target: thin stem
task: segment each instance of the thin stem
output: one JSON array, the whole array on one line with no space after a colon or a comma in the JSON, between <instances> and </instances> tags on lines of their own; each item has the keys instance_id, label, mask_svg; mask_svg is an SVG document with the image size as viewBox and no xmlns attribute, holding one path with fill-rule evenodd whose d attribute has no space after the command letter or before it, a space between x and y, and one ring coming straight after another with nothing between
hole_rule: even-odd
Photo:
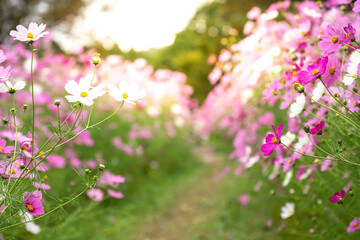
<instances>
[{"instance_id":1,"label":"thin stem","mask_svg":"<svg viewBox=\"0 0 360 240\"><path fill-rule=\"evenodd\" d=\"M33 64L34 48L32 43L30 44L31 48L31 84L32 102L32 136L31 143L32 153L32 157L34 154L34 150L35 132L35 107L34 92L33 75Z\"/></svg>"},{"instance_id":2,"label":"thin stem","mask_svg":"<svg viewBox=\"0 0 360 240\"><path fill-rule=\"evenodd\" d=\"M62 135L61 128L60 114L60 110L58 105L57 108L57 112L58 124L58 128L60 139Z\"/></svg>"}]
</instances>

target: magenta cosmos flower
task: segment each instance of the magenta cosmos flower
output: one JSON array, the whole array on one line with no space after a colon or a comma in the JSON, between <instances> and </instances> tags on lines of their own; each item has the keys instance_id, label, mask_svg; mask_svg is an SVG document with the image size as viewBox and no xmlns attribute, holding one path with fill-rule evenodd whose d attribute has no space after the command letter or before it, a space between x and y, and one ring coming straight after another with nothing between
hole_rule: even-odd
<instances>
[{"instance_id":1,"label":"magenta cosmos flower","mask_svg":"<svg viewBox=\"0 0 360 240\"><path fill-rule=\"evenodd\" d=\"M306 84L314 81L323 74L325 73L326 68L328 60L328 58L326 57L324 58L318 58L316 63L308 66L307 69L307 71L300 71L298 74L298 81L302 84Z\"/></svg>"},{"instance_id":2,"label":"magenta cosmos flower","mask_svg":"<svg viewBox=\"0 0 360 240\"><path fill-rule=\"evenodd\" d=\"M350 223L347 229L347 232L352 232L358 229L360 229L360 221L356 219L353 219Z\"/></svg>"},{"instance_id":3,"label":"magenta cosmos flower","mask_svg":"<svg viewBox=\"0 0 360 240\"><path fill-rule=\"evenodd\" d=\"M334 203L342 204L345 196L345 191L343 190L342 189L341 194L338 192L336 192L333 196L329 198L329 202L330 201Z\"/></svg>"},{"instance_id":4,"label":"magenta cosmos flower","mask_svg":"<svg viewBox=\"0 0 360 240\"><path fill-rule=\"evenodd\" d=\"M325 83L326 87L329 87L336 82L339 78L341 74L341 64L339 60L335 54L333 54L328 57L328 61L325 72L322 77L323 82Z\"/></svg>"},{"instance_id":5,"label":"magenta cosmos flower","mask_svg":"<svg viewBox=\"0 0 360 240\"><path fill-rule=\"evenodd\" d=\"M353 11L356 13L360 12L360 0L357 0L354 4Z\"/></svg>"},{"instance_id":6,"label":"magenta cosmos flower","mask_svg":"<svg viewBox=\"0 0 360 240\"><path fill-rule=\"evenodd\" d=\"M24 42L34 42L36 41L45 35L49 33L48 32L44 32L46 25L44 24L37 25L39 24L32 22L30 22L28 29L21 25L17 25L16 30L17 28L17 31L13 30L10 32L10 36L14 37L15 40L18 40Z\"/></svg>"},{"instance_id":7,"label":"magenta cosmos flower","mask_svg":"<svg viewBox=\"0 0 360 240\"><path fill-rule=\"evenodd\" d=\"M33 215L36 216L44 214L44 208L42 204L42 195L40 191L37 190L31 193L27 192L22 199L24 201L24 205L28 212Z\"/></svg>"},{"instance_id":8,"label":"magenta cosmos flower","mask_svg":"<svg viewBox=\"0 0 360 240\"><path fill-rule=\"evenodd\" d=\"M342 29L334 25L328 25L323 35L321 35L321 40L318 44L319 48L324 51L322 53L323 56L327 56L333 52L339 49L340 46L342 41L346 40L346 37Z\"/></svg>"},{"instance_id":9,"label":"magenta cosmos flower","mask_svg":"<svg viewBox=\"0 0 360 240\"><path fill-rule=\"evenodd\" d=\"M315 127L310 129L310 131L312 134L316 134L321 135L322 133L322 129L323 129L325 125L325 121L321 121L321 122L315 125Z\"/></svg>"},{"instance_id":10,"label":"magenta cosmos flower","mask_svg":"<svg viewBox=\"0 0 360 240\"><path fill-rule=\"evenodd\" d=\"M262 145L261 150L263 153L264 151L264 156L269 156L280 142L281 135L283 131L283 125L282 122L276 130L275 129L274 125L272 125L273 130L275 134L268 134L265 140L266 141L265 144Z\"/></svg>"}]
</instances>

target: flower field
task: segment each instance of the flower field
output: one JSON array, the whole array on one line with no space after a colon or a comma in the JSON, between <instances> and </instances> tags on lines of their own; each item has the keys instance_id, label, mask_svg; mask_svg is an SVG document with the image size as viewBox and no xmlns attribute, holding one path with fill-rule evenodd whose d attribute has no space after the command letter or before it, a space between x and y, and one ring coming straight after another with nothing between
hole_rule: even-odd
<instances>
[{"instance_id":1,"label":"flower field","mask_svg":"<svg viewBox=\"0 0 360 240\"><path fill-rule=\"evenodd\" d=\"M223 48L219 53L210 55L207 62L212 67L207 80L213 86L203 103L194 97L194 88L188 84L186 74L168 69L157 69L144 58L129 60L118 54L103 54L94 49L61 52L56 49L51 30L43 23L30 22L26 25L17 25L8 34L9 41L0 45L0 156L0 239L252 239L358 239L360 235L360 163L359 159L360 101L360 1L340 0L291 2L286 0L272 4L264 11L254 5L246 15L246 22L243 29L230 29L229 40L219 43Z\"/></svg>"}]
</instances>

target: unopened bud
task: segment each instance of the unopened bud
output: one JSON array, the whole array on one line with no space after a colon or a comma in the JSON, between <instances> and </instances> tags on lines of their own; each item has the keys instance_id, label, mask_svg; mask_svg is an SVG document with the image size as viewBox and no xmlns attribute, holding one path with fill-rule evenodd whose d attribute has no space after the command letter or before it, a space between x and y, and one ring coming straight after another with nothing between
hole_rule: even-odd
<instances>
[{"instance_id":1,"label":"unopened bud","mask_svg":"<svg viewBox=\"0 0 360 240\"><path fill-rule=\"evenodd\" d=\"M91 172L91 170L90 169L86 169L83 171L87 174L90 174Z\"/></svg>"},{"instance_id":2,"label":"unopened bud","mask_svg":"<svg viewBox=\"0 0 360 240\"><path fill-rule=\"evenodd\" d=\"M55 106L60 106L61 103L60 100L55 100L54 103Z\"/></svg>"},{"instance_id":3,"label":"unopened bud","mask_svg":"<svg viewBox=\"0 0 360 240\"><path fill-rule=\"evenodd\" d=\"M93 175L93 180L96 181L98 180L98 176L96 174L94 177Z\"/></svg>"},{"instance_id":4,"label":"unopened bud","mask_svg":"<svg viewBox=\"0 0 360 240\"><path fill-rule=\"evenodd\" d=\"M304 87L301 83L297 82L296 81L293 85L294 88L297 92L302 93L304 92Z\"/></svg>"},{"instance_id":5,"label":"unopened bud","mask_svg":"<svg viewBox=\"0 0 360 240\"><path fill-rule=\"evenodd\" d=\"M310 131L310 127L307 125L303 127L303 130L307 133L311 132Z\"/></svg>"},{"instance_id":6,"label":"unopened bud","mask_svg":"<svg viewBox=\"0 0 360 240\"><path fill-rule=\"evenodd\" d=\"M354 92L358 92L358 88L355 88L354 86L353 90Z\"/></svg>"},{"instance_id":7,"label":"unopened bud","mask_svg":"<svg viewBox=\"0 0 360 240\"><path fill-rule=\"evenodd\" d=\"M16 109L15 108L11 108L10 111L11 113L15 113Z\"/></svg>"},{"instance_id":8,"label":"unopened bud","mask_svg":"<svg viewBox=\"0 0 360 240\"><path fill-rule=\"evenodd\" d=\"M353 197L354 195L353 191L351 189L348 193L350 197Z\"/></svg>"},{"instance_id":9,"label":"unopened bud","mask_svg":"<svg viewBox=\"0 0 360 240\"><path fill-rule=\"evenodd\" d=\"M342 139L338 139L337 141L338 145L340 145L341 147L343 140Z\"/></svg>"},{"instance_id":10,"label":"unopened bud","mask_svg":"<svg viewBox=\"0 0 360 240\"><path fill-rule=\"evenodd\" d=\"M315 159L314 162L315 164L319 164L320 162L320 160L319 159Z\"/></svg>"},{"instance_id":11,"label":"unopened bud","mask_svg":"<svg viewBox=\"0 0 360 240\"><path fill-rule=\"evenodd\" d=\"M102 171L105 169L105 165L101 164L99 164L98 168L101 172Z\"/></svg>"},{"instance_id":12,"label":"unopened bud","mask_svg":"<svg viewBox=\"0 0 360 240\"><path fill-rule=\"evenodd\" d=\"M2 121L3 124L5 125L9 123L9 120L7 118L3 118Z\"/></svg>"},{"instance_id":13,"label":"unopened bud","mask_svg":"<svg viewBox=\"0 0 360 240\"><path fill-rule=\"evenodd\" d=\"M273 189L270 191L270 195L273 196L275 195L275 190Z\"/></svg>"},{"instance_id":14,"label":"unopened bud","mask_svg":"<svg viewBox=\"0 0 360 240\"><path fill-rule=\"evenodd\" d=\"M26 104L25 103L22 107L23 110L27 110L28 109L28 105Z\"/></svg>"},{"instance_id":15,"label":"unopened bud","mask_svg":"<svg viewBox=\"0 0 360 240\"><path fill-rule=\"evenodd\" d=\"M95 65L97 65L101 62L100 57L100 53L95 53L93 54L92 63Z\"/></svg>"},{"instance_id":16,"label":"unopened bud","mask_svg":"<svg viewBox=\"0 0 360 240\"><path fill-rule=\"evenodd\" d=\"M25 169L26 168L25 164L20 164L19 168L21 169Z\"/></svg>"}]
</instances>

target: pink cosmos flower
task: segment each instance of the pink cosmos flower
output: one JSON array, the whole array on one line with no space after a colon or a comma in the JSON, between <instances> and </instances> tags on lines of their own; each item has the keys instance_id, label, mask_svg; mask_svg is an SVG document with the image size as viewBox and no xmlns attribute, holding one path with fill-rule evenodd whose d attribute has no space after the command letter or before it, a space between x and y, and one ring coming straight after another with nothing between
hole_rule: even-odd
<instances>
[{"instance_id":1,"label":"pink cosmos flower","mask_svg":"<svg viewBox=\"0 0 360 240\"><path fill-rule=\"evenodd\" d=\"M6 146L6 140L0 138L0 153L2 153L7 154L12 152L14 148L13 146Z\"/></svg>"},{"instance_id":2,"label":"pink cosmos flower","mask_svg":"<svg viewBox=\"0 0 360 240\"><path fill-rule=\"evenodd\" d=\"M278 81L274 81L274 82L270 84L268 88L263 90L263 97L261 101L262 103L269 101L269 105L272 106L275 104L279 97L277 92L279 88L279 86Z\"/></svg>"},{"instance_id":3,"label":"pink cosmos flower","mask_svg":"<svg viewBox=\"0 0 360 240\"><path fill-rule=\"evenodd\" d=\"M328 60L328 58L326 57L324 58L318 58L316 63L308 66L307 69L307 71L300 71L298 74L298 81L303 84L307 84L307 83L315 81L319 76L325 73L326 68Z\"/></svg>"},{"instance_id":4,"label":"pink cosmos flower","mask_svg":"<svg viewBox=\"0 0 360 240\"><path fill-rule=\"evenodd\" d=\"M248 194L243 194L239 196L238 200L241 205L245 206L249 203L250 199L250 195Z\"/></svg>"},{"instance_id":5,"label":"pink cosmos flower","mask_svg":"<svg viewBox=\"0 0 360 240\"><path fill-rule=\"evenodd\" d=\"M92 199L94 201L101 201L103 199L104 195L102 191L100 189L92 188L93 189L89 189L87 192L88 197Z\"/></svg>"},{"instance_id":6,"label":"pink cosmos flower","mask_svg":"<svg viewBox=\"0 0 360 240\"><path fill-rule=\"evenodd\" d=\"M330 201L334 203L342 204L344 200L345 195L345 191L343 190L342 189L341 194L338 192L336 192L333 196L329 198L329 202Z\"/></svg>"},{"instance_id":7,"label":"pink cosmos flower","mask_svg":"<svg viewBox=\"0 0 360 240\"><path fill-rule=\"evenodd\" d=\"M325 72L322 77L323 82L325 83L326 87L329 87L336 82L339 78L341 74L341 64L339 60L335 54L331 54L333 55L328 56L328 61Z\"/></svg>"},{"instance_id":8,"label":"pink cosmos flower","mask_svg":"<svg viewBox=\"0 0 360 240\"><path fill-rule=\"evenodd\" d=\"M6 207L4 204L0 206L0 214L3 213Z\"/></svg>"},{"instance_id":9,"label":"pink cosmos flower","mask_svg":"<svg viewBox=\"0 0 360 240\"><path fill-rule=\"evenodd\" d=\"M33 215L36 216L44 214L44 208L42 204L42 195L40 191L37 190L31 193L27 192L26 192L22 199L24 201L24 205L28 212Z\"/></svg>"},{"instance_id":10,"label":"pink cosmos flower","mask_svg":"<svg viewBox=\"0 0 360 240\"><path fill-rule=\"evenodd\" d=\"M4 67L0 66L0 83L3 83L9 79L11 72L11 67L9 66L5 68Z\"/></svg>"},{"instance_id":11,"label":"pink cosmos flower","mask_svg":"<svg viewBox=\"0 0 360 240\"><path fill-rule=\"evenodd\" d=\"M327 56L333 52L339 49L340 46L342 41L346 40L346 37L342 29L334 25L328 25L326 30L325 31L325 32L321 37L322 40L318 43L319 48L324 51L322 53L323 56Z\"/></svg>"},{"instance_id":12,"label":"pink cosmos flower","mask_svg":"<svg viewBox=\"0 0 360 240\"><path fill-rule=\"evenodd\" d=\"M0 50L0 64L6 60L7 59L3 51L4 50Z\"/></svg>"},{"instance_id":13,"label":"pink cosmos flower","mask_svg":"<svg viewBox=\"0 0 360 240\"><path fill-rule=\"evenodd\" d=\"M278 144L280 144L280 141L281 135L283 131L283 125L282 122L276 130L275 129L274 125L272 125L273 130L275 134L268 134L265 140L266 141L265 144L262 145L261 150L263 153L264 151L264 156L267 156L271 154Z\"/></svg>"},{"instance_id":14,"label":"pink cosmos flower","mask_svg":"<svg viewBox=\"0 0 360 240\"><path fill-rule=\"evenodd\" d=\"M360 229L360 221L356 219L353 219L350 223L347 229L347 232L352 232L358 229Z\"/></svg>"},{"instance_id":15,"label":"pink cosmos flower","mask_svg":"<svg viewBox=\"0 0 360 240\"><path fill-rule=\"evenodd\" d=\"M36 41L42 37L44 37L49 32L44 32L46 25L44 24L37 25L39 24L32 22L30 22L28 29L21 25L17 25L16 30L17 28L17 31L13 30L10 32L10 36L14 37L15 40L18 40L24 42L32 42Z\"/></svg>"},{"instance_id":16,"label":"pink cosmos flower","mask_svg":"<svg viewBox=\"0 0 360 240\"><path fill-rule=\"evenodd\" d=\"M43 183L33 182L32 185L38 189L42 189L47 190L51 188L51 186L47 184Z\"/></svg>"},{"instance_id":17,"label":"pink cosmos flower","mask_svg":"<svg viewBox=\"0 0 360 240\"><path fill-rule=\"evenodd\" d=\"M315 127L310 129L310 131L312 134L316 134L321 135L322 133L322 129L323 129L325 125L325 121L321 121L321 122L315 125Z\"/></svg>"},{"instance_id":18,"label":"pink cosmos flower","mask_svg":"<svg viewBox=\"0 0 360 240\"><path fill-rule=\"evenodd\" d=\"M108 189L107 192L110 196L116 198L120 199L124 197L122 193L121 192L117 192L110 189Z\"/></svg>"},{"instance_id":19,"label":"pink cosmos flower","mask_svg":"<svg viewBox=\"0 0 360 240\"><path fill-rule=\"evenodd\" d=\"M345 42L350 42L355 36L356 30L349 22L348 26L344 27L345 34L346 38L347 41Z\"/></svg>"},{"instance_id":20,"label":"pink cosmos flower","mask_svg":"<svg viewBox=\"0 0 360 240\"><path fill-rule=\"evenodd\" d=\"M59 155L53 154L49 156L48 155L47 159L51 166L55 167L56 168L62 168L66 165L66 161L64 157L63 157Z\"/></svg>"},{"instance_id":21,"label":"pink cosmos flower","mask_svg":"<svg viewBox=\"0 0 360 240\"><path fill-rule=\"evenodd\" d=\"M352 10L356 13L360 12L360 0L357 0L354 4L354 6Z\"/></svg>"}]
</instances>

